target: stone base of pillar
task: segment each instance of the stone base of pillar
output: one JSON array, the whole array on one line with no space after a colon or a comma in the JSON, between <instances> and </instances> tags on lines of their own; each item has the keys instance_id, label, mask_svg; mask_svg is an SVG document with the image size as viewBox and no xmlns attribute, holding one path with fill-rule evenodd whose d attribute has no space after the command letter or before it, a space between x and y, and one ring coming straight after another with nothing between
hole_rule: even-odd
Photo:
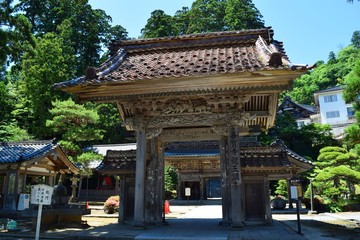
<instances>
[{"instance_id":1,"label":"stone base of pillar","mask_svg":"<svg viewBox=\"0 0 360 240\"><path fill-rule=\"evenodd\" d=\"M243 228L244 227L244 223L233 223L232 221L231 226L231 228L235 229L238 228Z\"/></svg>"},{"instance_id":2,"label":"stone base of pillar","mask_svg":"<svg viewBox=\"0 0 360 240\"><path fill-rule=\"evenodd\" d=\"M133 228L136 229L145 229L145 223L143 222L133 222Z\"/></svg>"},{"instance_id":3,"label":"stone base of pillar","mask_svg":"<svg viewBox=\"0 0 360 240\"><path fill-rule=\"evenodd\" d=\"M220 221L219 224L221 226L231 226L231 221Z\"/></svg>"}]
</instances>

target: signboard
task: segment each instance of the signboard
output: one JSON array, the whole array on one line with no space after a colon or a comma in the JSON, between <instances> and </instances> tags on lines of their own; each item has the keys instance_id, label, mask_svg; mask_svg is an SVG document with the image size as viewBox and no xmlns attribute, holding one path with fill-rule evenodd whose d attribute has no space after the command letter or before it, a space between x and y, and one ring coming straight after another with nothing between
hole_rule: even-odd
<instances>
[{"instance_id":1,"label":"signboard","mask_svg":"<svg viewBox=\"0 0 360 240\"><path fill-rule=\"evenodd\" d=\"M290 187L291 199L301 199L303 197L302 190L302 182L300 178L296 177L292 177L290 180Z\"/></svg>"},{"instance_id":2,"label":"signboard","mask_svg":"<svg viewBox=\"0 0 360 240\"><path fill-rule=\"evenodd\" d=\"M24 210L29 208L30 196L30 194L21 193L19 196L19 199L18 206L17 210Z\"/></svg>"},{"instance_id":3,"label":"signboard","mask_svg":"<svg viewBox=\"0 0 360 240\"><path fill-rule=\"evenodd\" d=\"M185 188L185 196L187 197L191 196L191 188Z\"/></svg>"},{"instance_id":4,"label":"signboard","mask_svg":"<svg viewBox=\"0 0 360 240\"><path fill-rule=\"evenodd\" d=\"M292 199L298 199L298 190L297 186L290 186L291 198Z\"/></svg>"},{"instance_id":5,"label":"signboard","mask_svg":"<svg viewBox=\"0 0 360 240\"><path fill-rule=\"evenodd\" d=\"M44 184L41 184L37 185L33 185L31 188L31 197L30 201L32 205L33 204L39 205L38 212L36 229L35 240L39 240L40 238L40 227L42 211L42 206L45 205L51 205L51 201L53 192L53 187Z\"/></svg>"},{"instance_id":6,"label":"signboard","mask_svg":"<svg viewBox=\"0 0 360 240\"><path fill-rule=\"evenodd\" d=\"M38 184L40 185L33 185L31 188L31 204L44 205L51 205L51 200L53 191L53 187L43 184Z\"/></svg>"}]
</instances>

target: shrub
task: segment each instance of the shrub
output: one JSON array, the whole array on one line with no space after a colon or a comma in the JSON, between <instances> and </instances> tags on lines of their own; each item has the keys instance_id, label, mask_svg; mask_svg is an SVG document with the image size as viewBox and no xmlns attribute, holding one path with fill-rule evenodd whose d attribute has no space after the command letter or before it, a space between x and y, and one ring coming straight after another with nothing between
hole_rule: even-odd
<instances>
[{"instance_id":1,"label":"shrub","mask_svg":"<svg viewBox=\"0 0 360 240\"><path fill-rule=\"evenodd\" d=\"M113 213L118 210L119 206L119 203L120 199L119 195L115 195L117 196L111 196L106 200L104 204L104 208L103 208L105 213L109 213L109 214Z\"/></svg>"},{"instance_id":2,"label":"shrub","mask_svg":"<svg viewBox=\"0 0 360 240\"><path fill-rule=\"evenodd\" d=\"M271 202L271 205L273 209L280 210L285 209L287 201L285 197L280 195L276 196Z\"/></svg>"}]
</instances>

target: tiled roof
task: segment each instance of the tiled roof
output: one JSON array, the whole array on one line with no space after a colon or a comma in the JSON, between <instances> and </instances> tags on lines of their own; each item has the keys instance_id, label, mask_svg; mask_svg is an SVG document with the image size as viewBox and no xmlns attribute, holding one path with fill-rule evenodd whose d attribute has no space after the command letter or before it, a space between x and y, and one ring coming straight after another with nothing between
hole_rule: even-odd
<instances>
[{"instance_id":1,"label":"tiled roof","mask_svg":"<svg viewBox=\"0 0 360 240\"><path fill-rule=\"evenodd\" d=\"M136 164L136 150L127 150L121 151L117 150L113 151L114 150L108 150L105 158L101 163L96 169L97 170L101 172L135 172Z\"/></svg>"},{"instance_id":2,"label":"tiled roof","mask_svg":"<svg viewBox=\"0 0 360 240\"><path fill-rule=\"evenodd\" d=\"M22 166L27 166L36 165L39 160L43 160L47 159L49 161L54 165L56 170L62 174L66 173L71 174L79 174L79 169L71 162L70 162L60 147L60 145L52 140L35 140L33 141L11 142L0 142L0 164ZM44 162L40 164L48 164ZM39 166L42 168L44 166Z\"/></svg>"},{"instance_id":3,"label":"tiled roof","mask_svg":"<svg viewBox=\"0 0 360 240\"><path fill-rule=\"evenodd\" d=\"M278 112L285 111L289 111L296 115L296 114L300 114L302 116L314 114L317 112L315 107L310 105L300 104L297 103L291 100L291 98L287 96L283 101L278 107ZM302 110L301 113L298 111ZM301 116L296 116L299 117ZM297 108L299 109L296 109Z\"/></svg>"},{"instance_id":4,"label":"tiled roof","mask_svg":"<svg viewBox=\"0 0 360 240\"><path fill-rule=\"evenodd\" d=\"M296 160L311 167L313 164L309 161L289 149L280 141L276 141L270 146L262 146L256 145L251 146L247 143L241 143L242 146L240 150L240 158L241 166L245 168L247 167L251 168L258 167L291 167L292 164L289 158L295 159ZM165 150L164 153L165 158L180 159L186 157L186 158L193 157L220 157L219 144L217 141L203 141L201 142L174 142L169 144ZM109 150L105 159L99 166L97 169L102 172L128 172L135 171L136 163L136 150L114 151Z\"/></svg>"},{"instance_id":5,"label":"tiled roof","mask_svg":"<svg viewBox=\"0 0 360 240\"><path fill-rule=\"evenodd\" d=\"M272 147L277 146L284 149L286 152L287 156L288 156L298 161L309 165L310 166L314 166L314 163L306 159L300 155L296 153L291 150L280 140L276 140L271 145Z\"/></svg>"},{"instance_id":6,"label":"tiled roof","mask_svg":"<svg viewBox=\"0 0 360 240\"><path fill-rule=\"evenodd\" d=\"M306 66L295 65L291 64L283 48L283 43L272 39L273 33L271 28L238 31L196 34L165 38L133 40L114 42L111 46L112 56L98 68L89 68L85 76L65 82L55 84L56 87L63 88L79 85L94 85L129 82L148 79L216 75L216 74L279 70L304 69Z\"/></svg>"},{"instance_id":7,"label":"tiled roof","mask_svg":"<svg viewBox=\"0 0 360 240\"><path fill-rule=\"evenodd\" d=\"M0 163L16 163L21 162L35 158L44 155L48 153L58 145L53 143L52 141L26 141L22 142L0 142Z\"/></svg>"}]
</instances>

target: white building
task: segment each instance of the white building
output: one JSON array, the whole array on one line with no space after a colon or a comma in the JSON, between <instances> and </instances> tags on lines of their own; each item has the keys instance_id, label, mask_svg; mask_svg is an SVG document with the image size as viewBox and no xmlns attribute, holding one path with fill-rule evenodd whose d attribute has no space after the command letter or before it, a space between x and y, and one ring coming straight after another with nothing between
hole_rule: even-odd
<instances>
[{"instance_id":1,"label":"white building","mask_svg":"<svg viewBox=\"0 0 360 240\"><path fill-rule=\"evenodd\" d=\"M355 121L354 116L354 110L351 104L346 104L342 96L343 89L339 86L331 88L314 93L315 103L319 110L319 114L313 118L316 119L322 124L331 124L335 138L343 138L344 129Z\"/></svg>"}]
</instances>

